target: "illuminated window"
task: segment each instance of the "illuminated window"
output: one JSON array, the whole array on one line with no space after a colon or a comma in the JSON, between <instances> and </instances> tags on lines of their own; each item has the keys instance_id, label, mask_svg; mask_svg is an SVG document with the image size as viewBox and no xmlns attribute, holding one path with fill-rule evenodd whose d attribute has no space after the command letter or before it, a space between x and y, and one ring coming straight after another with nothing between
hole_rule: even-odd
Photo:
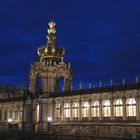
<instances>
[{"instance_id":1,"label":"illuminated window","mask_svg":"<svg viewBox=\"0 0 140 140\"><path fill-rule=\"evenodd\" d=\"M70 118L70 104L69 103L65 103L64 106L64 117L66 118Z\"/></svg>"},{"instance_id":2,"label":"illuminated window","mask_svg":"<svg viewBox=\"0 0 140 140\"><path fill-rule=\"evenodd\" d=\"M103 111L102 114L103 112L103 117L110 117L110 102L111 101L107 100L103 102Z\"/></svg>"},{"instance_id":3,"label":"illuminated window","mask_svg":"<svg viewBox=\"0 0 140 140\"><path fill-rule=\"evenodd\" d=\"M89 103L88 102L84 102L82 105L82 117L89 117Z\"/></svg>"},{"instance_id":4,"label":"illuminated window","mask_svg":"<svg viewBox=\"0 0 140 140\"><path fill-rule=\"evenodd\" d=\"M126 110L127 116L136 116L136 102L134 98L129 98L126 103Z\"/></svg>"},{"instance_id":5,"label":"illuminated window","mask_svg":"<svg viewBox=\"0 0 140 140\"><path fill-rule=\"evenodd\" d=\"M115 101L114 106L114 116L118 117L122 117L123 115L123 103L121 99L119 99Z\"/></svg>"},{"instance_id":6,"label":"illuminated window","mask_svg":"<svg viewBox=\"0 0 140 140\"><path fill-rule=\"evenodd\" d=\"M61 105L60 104L56 104L56 116L57 118L61 117Z\"/></svg>"},{"instance_id":7,"label":"illuminated window","mask_svg":"<svg viewBox=\"0 0 140 140\"><path fill-rule=\"evenodd\" d=\"M79 103L73 103L72 116L72 117L77 118L75 117L79 117Z\"/></svg>"},{"instance_id":8,"label":"illuminated window","mask_svg":"<svg viewBox=\"0 0 140 140\"><path fill-rule=\"evenodd\" d=\"M39 122L39 104L37 104L36 109L36 121Z\"/></svg>"},{"instance_id":9,"label":"illuminated window","mask_svg":"<svg viewBox=\"0 0 140 140\"><path fill-rule=\"evenodd\" d=\"M99 117L99 102L97 101L93 102L92 101L91 108L91 117Z\"/></svg>"}]
</instances>

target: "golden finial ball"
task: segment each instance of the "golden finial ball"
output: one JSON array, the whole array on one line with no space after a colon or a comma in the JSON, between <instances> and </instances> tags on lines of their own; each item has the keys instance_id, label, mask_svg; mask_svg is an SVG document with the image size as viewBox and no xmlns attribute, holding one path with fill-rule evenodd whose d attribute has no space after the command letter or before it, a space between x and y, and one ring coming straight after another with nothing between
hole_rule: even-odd
<instances>
[{"instance_id":1,"label":"golden finial ball","mask_svg":"<svg viewBox=\"0 0 140 140\"><path fill-rule=\"evenodd\" d=\"M48 24L51 29L55 27L56 23L52 21L50 22L48 23L50 24Z\"/></svg>"}]
</instances>

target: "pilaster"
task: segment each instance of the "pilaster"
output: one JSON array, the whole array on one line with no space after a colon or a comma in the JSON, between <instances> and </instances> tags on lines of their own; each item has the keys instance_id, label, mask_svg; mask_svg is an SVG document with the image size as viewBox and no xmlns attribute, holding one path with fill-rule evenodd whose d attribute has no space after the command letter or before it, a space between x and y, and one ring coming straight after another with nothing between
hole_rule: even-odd
<instances>
[{"instance_id":1,"label":"pilaster","mask_svg":"<svg viewBox=\"0 0 140 140\"><path fill-rule=\"evenodd\" d=\"M100 96L99 103L99 119L100 121L103 120L102 113L102 98Z\"/></svg>"},{"instance_id":2,"label":"pilaster","mask_svg":"<svg viewBox=\"0 0 140 140\"><path fill-rule=\"evenodd\" d=\"M139 99L139 95L137 95L136 98L136 119L137 121L140 120L140 111L139 113L140 108L139 105L140 107Z\"/></svg>"},{"instance_id":3,"label":"pilaster","mask_svg":"<svg viewBox=\"0 0 140 140\"><path fill-rule=\"evenodd\" d=\"M123 120L125 121L127 119L126 116L126 97L123 97L122 102L123 100Z\"/></svg>"},{"instance_id":4,"label":"pilaster","mask_svg":"<svg viewBox=\"0 0 140 140\"><path fill-rule=\"evenodd\" d=\"M72 114L72 110L73 106L72 108L73 103L74 102L70 101L70 121L74 120L73 119Z\"/></svg>"}]
</instances>

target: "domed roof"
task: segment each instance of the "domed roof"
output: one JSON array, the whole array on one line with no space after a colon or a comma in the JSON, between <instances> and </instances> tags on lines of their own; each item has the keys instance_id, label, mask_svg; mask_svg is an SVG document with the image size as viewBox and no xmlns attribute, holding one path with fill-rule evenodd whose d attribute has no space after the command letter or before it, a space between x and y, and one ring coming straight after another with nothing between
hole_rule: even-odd
<instances>
[{"instance_id":1,"label":"domed roof","mask_svg":"<svg viewBox=\"0 0 140 140\"><path fill-rule=\"evenodd\" d=\"M55 24L56 26L55 22L51 21L48 25L49 25L48 34L47 38L48 40L47 44L39 48L38 49L38 54L41 58L45 59L46 58L58 58L56 59L60 58L63 58L65 53L65 51L63 47L61 46L57 46L56 41L56 35Z\"/></svg>"}]
</instances>

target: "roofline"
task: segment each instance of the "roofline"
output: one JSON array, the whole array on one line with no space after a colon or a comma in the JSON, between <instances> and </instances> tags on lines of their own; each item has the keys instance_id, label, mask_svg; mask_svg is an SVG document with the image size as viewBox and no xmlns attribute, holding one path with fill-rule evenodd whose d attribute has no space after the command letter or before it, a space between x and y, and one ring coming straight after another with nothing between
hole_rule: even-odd
<instances>
[{"instance_id":1,"label":"roofline","mask_svg":"<svg viewBox=\"0 0 140 140\"><path fill-rule=\"evenodd\" d=\"M49 97L58 97L73 96L77 95L90 94L94 94L98 93L111 92L121 91L132 90L139 90L140 88L140 82L136 83L126 84L117 85L107 86L101 87L97 87L89 89L71 90L73 91L58 92L50 93Z\"/></svg>"}]
</instances>

